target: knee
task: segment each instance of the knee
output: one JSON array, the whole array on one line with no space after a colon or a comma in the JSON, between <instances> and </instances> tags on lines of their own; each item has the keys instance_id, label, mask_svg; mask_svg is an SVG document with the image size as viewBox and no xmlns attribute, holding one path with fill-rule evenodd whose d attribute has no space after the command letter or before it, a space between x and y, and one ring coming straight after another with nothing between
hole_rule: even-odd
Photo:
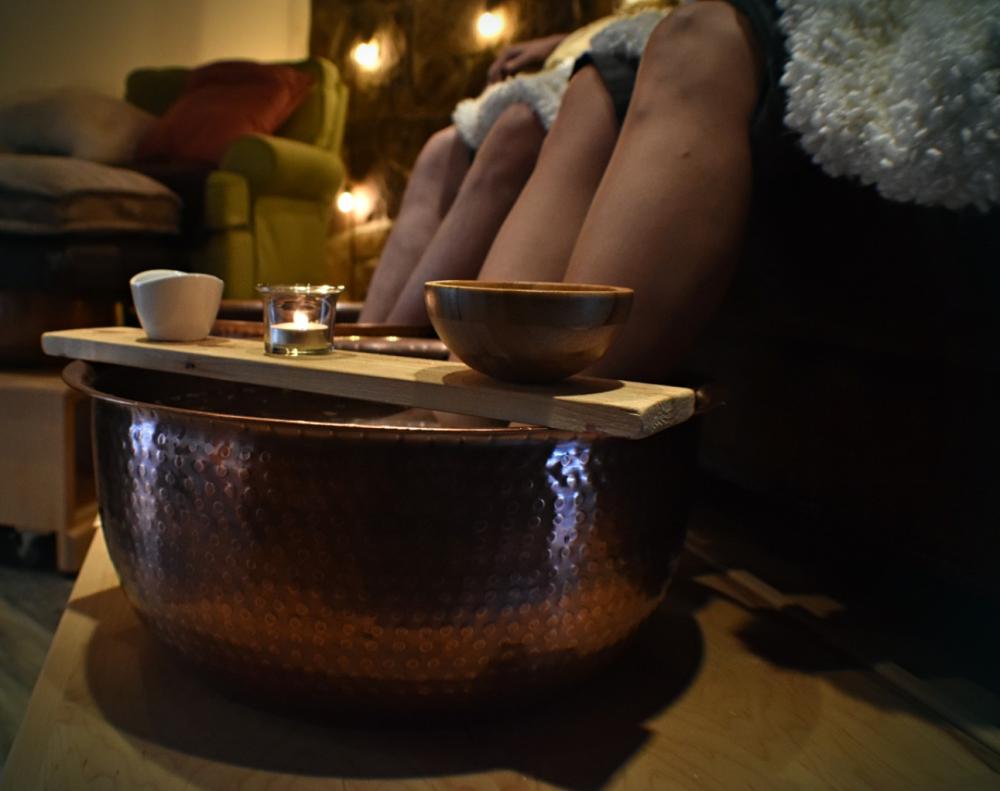
<instances>
[{"instance_id":1,"label":"knee","mask_svg":"<svg viewBox=\"0 0 1000 791\"><path fill-rule=\"evenodd\" d=\"M655 65L690 57L695 63L727 62L737 58L756 46L745 18L735 7L725 0L703 0L678 7L664 18L652 31L643 54L643 60L649 60Z\"/></svg>"},{"instance_id":2,"label":"knee","mask_svg":"<svg viewBox=\"0 0 1000 791\"><path fill-rule=\"evenodd\" d=\"M748 110L752 107L757 96L760 67L758 45L745 17L729 3L722 0L704 0L678 7L654 28L646 45L638 78L647 88L668 90L690 99L717 97L721 88L729 101L742 99Z\"/></svg>"},{"instance_id":3,"label":"knee","mask_svg":"<svg viewBox=\"0 0 1000 791\"><path fill-rule=\"evenodd\" d=\"M417 159L422 166L434 168L444 168L454 154L457 146L464 145L454 126L449 126L432 134L423 147Z\"/></svg>"},{"instance_id":4,"label":"knee","mask_svg":"<svg viewBox=\"0 0 1000 791\"><path fill-rule=\"evenodd\" d=\"M541 123L531 108L527 104L518 102L505 109L495 123L489 135L492 139L488 155L500 155L507 163L533 164L545 133Z\"/></svg>"},{"instance_id":5,"label":"knee","mask_svg":"<svg viewBox=\"0 0 1000 791\"><path fill-rule=\"evenodd\" d=\"M545 135L544 129L532 109L524 103L517 103L506 108L494 124L477 154L470 174L493 187L502 186L509 183L519 188L533 168Z\"/></svg>"}]
</instances>

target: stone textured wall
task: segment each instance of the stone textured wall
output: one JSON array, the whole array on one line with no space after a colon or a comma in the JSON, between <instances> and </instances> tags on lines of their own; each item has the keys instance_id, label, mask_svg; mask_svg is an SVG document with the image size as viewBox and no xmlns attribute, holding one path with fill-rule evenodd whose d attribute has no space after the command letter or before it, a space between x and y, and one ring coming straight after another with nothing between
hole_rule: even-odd
<instances>
[{"instance_id":1,"label":"stone textured wall","mask_svg":"<svg viewBox=\"0 0 1000 791\"><path fill-rule=\"evenodd\" d=\"M351 89L345 152L351 179L375 185L381 197L379 212L395 216L410 170L422 145L433 132L449 123L454 105L464 97L478 94L484 86L487 67L505 43L567 31L610 12L614 0L510 0L494 6L504 12L509 22L501 40L493 46L484 45L475 34L475 20L485 8L483 0L312 0L311 53L331 59L341 70ZM354 45L378 33L391 64L374 79L360 72L349 56Z\"/></svg>"}]
</instances>

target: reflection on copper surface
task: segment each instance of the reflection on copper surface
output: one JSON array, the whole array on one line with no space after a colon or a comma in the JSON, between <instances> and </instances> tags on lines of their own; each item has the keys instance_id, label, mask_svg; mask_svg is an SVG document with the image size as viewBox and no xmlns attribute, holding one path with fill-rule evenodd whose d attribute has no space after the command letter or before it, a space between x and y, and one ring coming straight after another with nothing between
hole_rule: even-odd
<instances>
[{"instance_id":1,"label":"reflection on copper surface","mask_svg":"<svg viewBox=\"0 0 1000 791\"><path fill-rule=\"evenodd\" d=\"M153 559L163 557L160 544L163 538L162 524L157 522L157 501L152 484L152 465L156 460L157 448L154 438L156 429L155 422L145 415L135 414L127 430L127 437L131 444L131 459L127 466L131 486L130 496L136 527L136 540L142 543L142 550L145 555Z\"/></svg>"},{"instance_id":2,"label":"reflection on copper surface","mask_svg":"<svg viewBox=\"0 0 1000 791\"><path fill-rule=\"evenodd\" d=\"M554 574L561 581L566 581L574 568L569 559L569 547L578 537L577 528L592 529L592 521L588 525L588 514L592 515L598 494L590 485L585 466L590 454L578 441L572 440L555 446L546 464L548 486L554 497L553 501L554 513L552 519L553 528L550 534L549 553Z\"/></svg>"}]
</instances>

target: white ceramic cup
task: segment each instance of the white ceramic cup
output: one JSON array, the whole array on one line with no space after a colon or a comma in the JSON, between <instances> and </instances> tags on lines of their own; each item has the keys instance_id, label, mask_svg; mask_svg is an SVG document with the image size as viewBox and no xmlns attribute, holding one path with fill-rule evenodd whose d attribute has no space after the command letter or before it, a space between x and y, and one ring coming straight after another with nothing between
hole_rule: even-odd
<instances>
[{"instance_id":1,"label":"white ceramic cup","mask_svg":"<svg viewBox=\"0 0 1000 791\"><path fill-rule=\"evenodd\" d=\"M140 322L150 339L165 341L194 341L203 339L208 335L218 312L224 285L222 280L212 275L174 270L155 269L142 272L131 278L130 284L133 300Z\"/></svg>"}]
</instances>

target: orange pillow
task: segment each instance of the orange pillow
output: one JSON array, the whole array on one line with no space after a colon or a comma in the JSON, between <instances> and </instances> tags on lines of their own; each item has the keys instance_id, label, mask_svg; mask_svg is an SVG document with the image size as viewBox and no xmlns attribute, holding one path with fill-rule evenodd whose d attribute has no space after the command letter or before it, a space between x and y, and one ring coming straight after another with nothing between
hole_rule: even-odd
<instances>
[{"instance_id":1,"label":"orange pillow","mask_svg":"<svg viewBox=\"0 0 1000 791\"><path fill-rule=\"evenodd\" d=\"M199 162L217 165L228 147L239 137L252 133L270 134L277 130L301 103L312 84L311 76L288 65L261 64L247 61L222 61L200 67L192 71L181 94L140 143L136 152L136 161L170 161Z\"/></svg>"}]
</instances>

